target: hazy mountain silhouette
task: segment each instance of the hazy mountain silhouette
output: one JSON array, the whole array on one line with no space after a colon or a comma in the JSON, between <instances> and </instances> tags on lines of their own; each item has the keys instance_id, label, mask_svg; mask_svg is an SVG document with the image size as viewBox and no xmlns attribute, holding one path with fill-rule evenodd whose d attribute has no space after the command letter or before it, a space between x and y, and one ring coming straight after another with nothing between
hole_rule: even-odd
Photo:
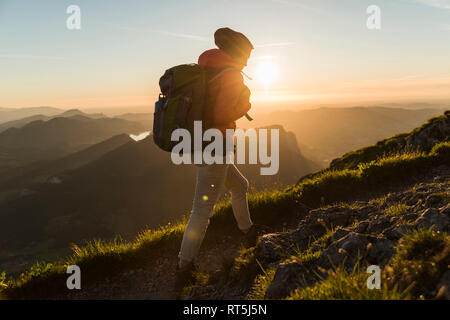
<instances>
[{"instance_id":1,"label":"hazy mountain silhouette","mask_svg":"<svg viewBox=\"0 0 450 320\"><path fill-rule=\"evenodd\" d=\"M50 160L58 158L80 150L96 143L98 143L115 135L125 133L140 133L146 129L141 124L120 119L110 118L103 118L95 119L79 114L68 118L62 117L53 118L47 121L38 120L30 123L20 128L10 128L0 133L0 172L15 167L21 166L39 160Z\"/></svg>"},{"instance_id":2,"label":"hazy mountain silhouette","mask_svg":"<svg viewBox=\"0 0 450 320\"><path fill-rule=\"evenodd\" d=\"M128 113L120 115L114 117L130 121L137 122L138 122L145 126L149 128L148 130L152 129L153 123L153 113Z\"/></svg>"},{"instance_id":3,"label":"hazy mountain silhouette","mask_svg":"<svg viewBox=\"0 0 450 320\"><path fill-rule=\"evenodd\" d=\"M27 169L23 175L12 179L3 184L5 191L16 188L16 193L0 204L0 246L19 249L33 241L51 241L55 247L66 247L71 242L77 242L95 237L112 237L119 235L126 237L134 234L147 226L156 227L179 219L190 210L194 193L196 168L192 165L173 165L169 153L160 150L150 137L137 142L131 141L76 169L61 172L61 168L73 166L85 151L35 168ZM267 187L284 186L295 181L300 176L318 167L303 157L298 148L294 135L280 128L280 170L277 176L260 177L259 165L245 165L239 166L254 187ZM37 181L47 179L45 183L32 184L35 177ZM90 149L99 149L98 144ZM60 172L54 177L53 172Z\"/></svg>"},{"instance_id":4,"label":"hazy mountain silhouette","mask_svg":"<svg viewBox=\"0 0 450 320\"><path fill-rule=\"evenodd\" d=\"M34 115L16 120L5 122L0 124L0 133L10 128L20 128L34 121L40 120L47 121L56 117L66 117L83 116L96 119L106 117L105 115L100 113L92 114L88 114L81 111L77 109L73 109L54 115L46 115L40 114Z\"/></svg>"},{"instance_id":5,"label":"hazy mountain silhouette","mask_svg":"<svg viewBox=\"0 0 450 320\"><path fill-rule=\"evenodd\" d=\"M51 107L47 107L43 106L43 107L19 108L0 108L0 123L3 123L9 121L20 119L25 117L29 117L34 115L38 115L53 116L65 111L62 109Z\"/></svg>"},{"instance_id":6,"label":"hazy mountain silhouette","mask_svg":"<svg viewBox=\"0 0 450 320\"><path fill-rule=\"evenodd\" d=\"M19 193L25 188L38 183L51 183L52 179L58 181L59 177L55 176L60 173L75 169L90 162L115 149L133 140L126 134L121 134L82 150L56 160L44 161L38 161L25 166L8 170L0 176L0 201L9 195L13 195Z\"/></svg>"},{"instance_id":7,"label":"hazy mountain silhouette","mask_svg":"<svg viewBox=\"0 0 450 320\"><path fill-rule=\"evenodd\" d=\"M249 195L249 206L255 223L266 226L255 243L249 244L236 226L229 201L216 207L198 257L198 275L182 290L181 299L346 299L350 300L371 299L449 299L448 281L448 266L450 259L449 219L450 157L450 110L441 115L431 119L411 132L395 136L346 154L326 169L285 189ZM75 246L71 257L48 264L40 264L7 282L2 293L9 299L170 299L180 298L180 292L173 289L179 248L185 224L181 222L160 229L146 230L130 241L93 241L85 246ZM120 168L111 159L125 160L128 152L139 157L135 145L145 154L149 140L138 143L130 143L76 171L78 181L88 187L95 181L94 174ZM66 290L67 264L77 264L83 271L83 290ZM380 266L385 286L383 290L368 290L366 267L371 265ZM68 222L77 227L67 216L60 216L49 224L48 230L69 229ZM181 194L175 187L166 191L178 201ZM130 195L110 192L110 198L121 197L124 202ZM105 168L99 166L106 158L110 160ZM130 163L137 169L142 168L137 161ZM137 170L136 174L139 178L145 172ZM113 182L116 171L107 180ZM116 186L117 191L124 186Z\"/></svg>"},{"instance_id":8,"label":"hazy mountain silhouette","mask_svg":"<svg viewBox=\"0 0 450 320\"><path fill-rule=\"evenodd\" d=\"M245 119L238 120L238 126L244 128L268 126L278 124L295 134L302 153L308 158L320 164L324 168L335 158L339 157L346 153L361 147L372 144L382 139L399 133L408 131L418 126L431 117L441 114L444 109L439 109L437 105L417 104L406 105L396 104L391 107L363 107L341 108L329 108L323 107L312 109L295 111L279 110L267 114L257 113L253 114L254 120L250 123ZM151 113L128 113L116 117L132 121L139 122L145 126L151 128L153 116ZM423 109L412 109L420 106Z\"/></svg>"},{"instance_id":9,"label":"hazy mountain silhouette","mask_svg":"<svg viewBox=\"0 0 450 320\"><path fill-rule=\"evenodd\" d=\"M279 124L296 135L300 148L306 157L321 163L322 167L326 167L333 159L353 150L375 143L379 140L400 133L411 130L430 118L442 113L444 109L423 109L415 110L395 108L373 107L354 107L352 108L324 108L296 111L277 111L264 115L255 116L251 126L264 126L274 124ZM248 127L249 123L245 120L241 120L238 124L242 127Z\"/></svg>"}]
</instances>

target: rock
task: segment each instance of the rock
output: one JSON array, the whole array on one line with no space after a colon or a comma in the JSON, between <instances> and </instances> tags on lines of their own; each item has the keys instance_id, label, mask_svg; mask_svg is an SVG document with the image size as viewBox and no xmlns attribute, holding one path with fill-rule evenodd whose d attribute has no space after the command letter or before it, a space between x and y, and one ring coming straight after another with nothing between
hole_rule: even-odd
<instances>
[{"instance_id":1,"label":"rock","mask_svg":"<svg viewBox=\"0 0 450 320\"><path fill-rule=\"evenodd\" d=\"M351 209L345 208L338 206L334 206L324 209L319 209L311 210L309 218L304 222L309 223L321 219L327 228L331 228L339 226L346 226L353 221L353 217L357 211Z\"/></svg>"},{"instance_id":2,"label":"rock","mask_svg":"<svg viewBox=\"0 0 450 320\"><path fill-rule=\"evenodd\" d=\"M301 250L305 250L310 243L314 240L320 237L326 233L326 228L320 222L316 222L312 224L305 224L300 226L299 228L292 232L291 237L297 247Z\"/></svg>"},{"instance_id":3,"label":"rock","mask_svg":"<svg viewBox=\"0 0 450 320\"><path fill-rule=\"evenodd\" d=\"M295 289L301 284L302 275L305 271L301 264L297 262L289 262L285 263L281 263L278 267L275 273L274 277L265 294L265 298L270 299L281 299L287 296Z\"/></svg>"},{"instance_id":4,"label":"rock","mask_svg":"<svg viewBox=\"0 0 450 320\"><path fill-rule=\"evenodd\" d=\"M440 208L439 211L442 214L450 214L450 203L448 203L448 204Z\"/></svg>"},{"instance_id":5,"label":"rock","mask_svg":"<svg viewBox=\"0 0 450 320\"><path fill-rule=\"evenodd\" d=\"M289 234L285 233L270 233L262 236L258 242L256 246L255 252L255 256L263 265L280 260L282 255L293 245L292 241Z\"/></svg>"},{"instance_id":6,"label":"rock","mask_svg":"<svg viewBox=\"0 0 450 320\"><path fill-rule=\"evenodd\" d=\"M409 213L407 214L403 217L405 221L411 221L416 220L418 215L415 213Z\"/></svg>"},{"instance_id":7,"label":"rock","mask_svg":"<svg viewBox=\"0 0 450 320\"><path fill-rule=\"evenodd\" d=\"M401 200L402 195L398 193L388 193L387 197L386 195L385 204L387 204L388 206L393 205L399 203Z\"/></svg>"},{"instance_id":8,"label":"rock","mask_svg":"<svg viewBox=\"0 0 450 320\"><path fill-rule=\"evenodd\" d=\"M370 214L378 211L378 208L374 205L369 204L362 207L358 210L357 215L358 220L363 220L368 218Z\"/></svg>"},{"instance_id":9,"label":"rock","mask_svg":"<svg viewBox=\"0 0 450 320\"><path fill-rule=\"evenodd\" d=\"M388 262L395 252L394 246L394 242L393 242L386 238L379 238L369 247L367 255L367 259L369 263L381 266L385 266Z\"/></svg>"},{"instance_id":10,"label":"rock","mask_svg":"<svg viewBox=\"0 0 450 320\"><path fill-rule=\"evenodd\" d=\"M369 225L369 222L367 221L363 221L361 222L352 230L357 233L362 233L366 232L367 229Z\"/></svg>"},{"instance_id":11,"label":"rock","mask_svg":"<svg viewBox=\"0 0 450 320\"><path fill-rule=\"evenodd\" d=\"M437 287L437 292L438 290L437 297L437 298L441 299L450 300L450 269L443 274L443 275Z\"/></svg>"},{"instance_id":12,"label":"rock","mask_svg":"<svg viewBox=\"0 0 450 320\"><path fill-rule=\"evenodd\" d=\"M185 300L202 300L214 298L215 294L215 289L214 287L210 285L206 286L195 285L194 287L193 285L182 299Z\"/></svg>"},{"instance_id":13,"label":"rock","mask_svg":"<svg viewBox=\"0 0 450 320\"><path fill-rule=\"evenodd\" d=\"M424 206L428 208L435 207L436 207L442 202L442 198L440 196L436 195L429 195L425 200Z\"/></svg>"},{"instance_id":14,"label":"rock","mask_svg":"<svg viewBox=\"0 0 450 320\"><path fill-rule=\"evenodd\" d=\"M324 268L329 268L333 266L338 266L342 264L345 259L346 266L353 267L360 257L364 257L366 253L366 248L369 242L368 237L364 235L353 232L351 232L339 240L332 243L320 256L318 260L318 265Z\"/></svg>"},{"instance_id":15,"label":"rock","mask_svg":"<svg viewBox=\"0 0 450 320\"><path fill-rule=\"evenodd\" d=\"M328 219L324 220L326 221L329 228L331 228L339 226L346 226L353 220L352 218L353 212L349 210L349 211L334 214L327 217Z\"/></svg>"},{"instance_id":16,"label":"rock","mask_svg":"<svg viewBox=\"0 0 450 320\"><path fill-rule=\"evenodd\" d=\"M413 228L412 226L406 225L400 225L398 226L394 226L385 230L385 231L381 234L388 239L397 241L398 240L408 234L412 232Z\"/></svg>"},{"instance_id":17,"label":"rock","mask_svg":"<svg viewBox=\"0 0 450 320\"><path fill-rule=\"evenodd\" d=\"M409 206L420 205L422 202L421 195L419 194L414 194L413 196L408 199L405 203Z\"/></svg>"},{"instance_id":18,"label":"rock","mask_svg":"<svg viewBox=\"0 0 450 320\"><path fill-rule=\"evenodd\" d=\"M406 138L406 143L405 148L406 150L429 151L436 142L443 141L450 135L450 117L446 116L436 121L431 121L421 127L421 129L414 132Z\"/></svg>"},{"instance_id":19,"label":"rock","mask_svg":"<svg viewBox=\"0 0 450 320\"><path fill-rule=\"evenodd\" d=\"M366 231L367 232L371 234L379 234L383 232L383 231L391 226L390 217L382 215L376 217L370 221Z\"/></svg>"},{"instance_id":20,"label":"rock","mask_svg":"<svg viewBox=\"0 0 450 320\"><path fill-rule=\"evenodd\" d=\"M425 210L423 214L414 222L420 228L430 228L432 227L434 231L447 231L449 227L450 221L449 216L445 214L441 214L438 209L434 208L430 208Z\"/></svg>"},{"instance_id":21,"label":"rock","mask_svg":"<svg viewBox=\"0 0 450 320\"><path fill-rule=\"evenodd\" d=\"M346 236L346 235L350 233L350 230L346 229L345 229L340 228L336 230L332 236L331 241L333 242L338 240Z\"/></svg>"}]
</instances>

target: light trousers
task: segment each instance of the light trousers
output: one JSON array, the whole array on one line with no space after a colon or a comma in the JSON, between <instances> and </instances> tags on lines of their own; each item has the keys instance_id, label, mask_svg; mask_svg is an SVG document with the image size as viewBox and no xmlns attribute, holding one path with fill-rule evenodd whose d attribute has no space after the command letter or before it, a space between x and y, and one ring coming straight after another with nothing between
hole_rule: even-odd
<instances>
[{"instance_id":1,"label":"light trousers","mask_svg":"<svg viewBox=\"0 0 450 320\"><path fill-rule=\"evenodd\" d=\"M234 164L213 164L209 165L198 166L196 188L191 215L185 230L179 254L180 261L189 262L193 260L197 255L200 247L205 235L215 205L225 188L231 191L231 200L233 212L239 229L246 232L253 224L249 212L247 194L249 185L248 181L237 168Z\"/></svg>"}]
</instances>

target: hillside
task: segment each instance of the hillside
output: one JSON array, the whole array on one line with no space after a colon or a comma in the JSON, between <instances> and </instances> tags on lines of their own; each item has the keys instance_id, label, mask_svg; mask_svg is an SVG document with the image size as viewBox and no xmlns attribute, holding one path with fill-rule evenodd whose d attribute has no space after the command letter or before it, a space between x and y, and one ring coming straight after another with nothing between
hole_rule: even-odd
<instances>
[{"instance_id":1,"label":"hillside","mask_svg":"<svg viewBox=\"0 0 450 320\"><path fill-rule=\"evenodd\" d=\"M12 171L11 176L4 180L0 177L0 194L4 199L0 204L0 247L5 248L0 256L0 266L10 267L5 257L16 258L24 263L68 247L69 243L82 243L86 240L97 237L112 238L119 235L128 239L147 226L154 228L180 219L189 212L194 191L196 170L193 165L174 165L170 159L170 154L161 150L154 144L151 136L138 142L133 141L127 136L117 137L61 159L35 164ZM250 180L252 188L281 187L294 183L297 177L318 169L316 165L302 156L293 135L280 127L280 170L276 176L260 176L259 171L260 165L238 165ZM168 195L176 195L176 201ZM29 221L25 227L23 221Z\"/></svg>"},{"instance_id":2,"label":"hillside","mask_svg":"<svg viewBox=\"0 0 450 320\"><path fill-rule=\"evenodd\" d=\"M294 111L274 111L264 115L257 115L251 124L244 119L239 121L238 125L243 127L254 126L264 126L270 124L279 124L296 135L299 145L305 156L321 164L322 168L326 168L330 163L332 159L338 158L347 153L365 146L373 144L380 140L400 133L407 132L419 126L430 118L443 113L444 109L418 109L414 110L398 108L374 107L353 107L349 108L322 108Z\"/></svg>"},{"instance_id":3,"label":"hillside","mask_svg":"<svg viewBox=\"0 0 450 320\"><path fill-rule=\"evenodd\" d=\"M108 118L101 118L95 119L79 114L69 117L60 117L52 118L48 121L38 120L29 123L22 127L18 128L12 127L0 133L0 172L41 160L51 160L59 158L82 149L118 134L127 133L140 133L146 129L138 123L128 121L120 119Z\"/></svg>"},{"instance_id":4,"label":"hillside","mask_svg":"<svg viewBox=\"0 0 450 320\"><path fill-rule=\"evenodd\" d=\"M53 177L54 181L59 180L58 174L73 170L99 158L105 154L127 143L132 141L129 135L121 134L94 145L82 150L56 160L42 161L35 162L31 164L11 169L3 173L0 177L0 203L7 197L22 192L24 189L29 188L33 185L41 183L49 183Z\"/></svg>"},{"instance_id":5,"label":"hillside","mask_svg":"<svg viewBox=\"0 0 450 320\"><path fill-rule=\"evenodd\" d=\"M450 144L448 135L434 140L433 146L423 151L387 155L377 154L374 161L357 163L350 168L323 171L283 190L250 194L249 204L255 223L268 226L255 247L244 247L241 236L234 223L229 202L224 202L216 207L199 259L199 269L196 282L184 289L183 297L198 299L394 299L449 299L450 229ZM51 264L39 263L19 278L3 280L5 298L97 298L173 299L177 295L172 289L177 253L184 227L184 222L152 231L144 231L133 241L95 241L84 247L74 246L72 257ZM83 289L79 291L65 290L66 265L77 264L83 272ZM382 269L382 290L367 290L365 267L370 264L378 264ZM447 133L450 112L429 121ZM408 135L424 137L432 134L427 123Z\"/></svg>"}]
</instances>

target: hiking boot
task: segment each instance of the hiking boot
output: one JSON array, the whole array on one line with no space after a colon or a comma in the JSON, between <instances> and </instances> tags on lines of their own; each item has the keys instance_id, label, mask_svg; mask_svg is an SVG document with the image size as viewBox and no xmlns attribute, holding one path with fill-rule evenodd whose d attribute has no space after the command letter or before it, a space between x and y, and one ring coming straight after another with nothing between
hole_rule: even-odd
<instances>
[{"instance_id":1,"label":"hiking boot","mask_svg":"<svg viewBox=\"0 0 450 320\"><path fill-rule=\"evenodd\" d=\"M269 232L270 228L266 226L260 225L252 225L252 226L249 231L246 232L244 236L244 241L243 241L246 248L253 247L255 246L259 237Z\"/></svg>"},{"instance_id":2,"label":"hiking boot","mask_svg":"<svg viewBox=\"0 0 450 320\"><path fill-rule=\"evenodd\" d=\"M179 296L185 286L192 284L195 282L195 276L194 274L196 270L196 267L193 261L180 268L178 264L177 265L176 273L175 278L175 291L176 291Z\"/></svg>"}]
</instances>

